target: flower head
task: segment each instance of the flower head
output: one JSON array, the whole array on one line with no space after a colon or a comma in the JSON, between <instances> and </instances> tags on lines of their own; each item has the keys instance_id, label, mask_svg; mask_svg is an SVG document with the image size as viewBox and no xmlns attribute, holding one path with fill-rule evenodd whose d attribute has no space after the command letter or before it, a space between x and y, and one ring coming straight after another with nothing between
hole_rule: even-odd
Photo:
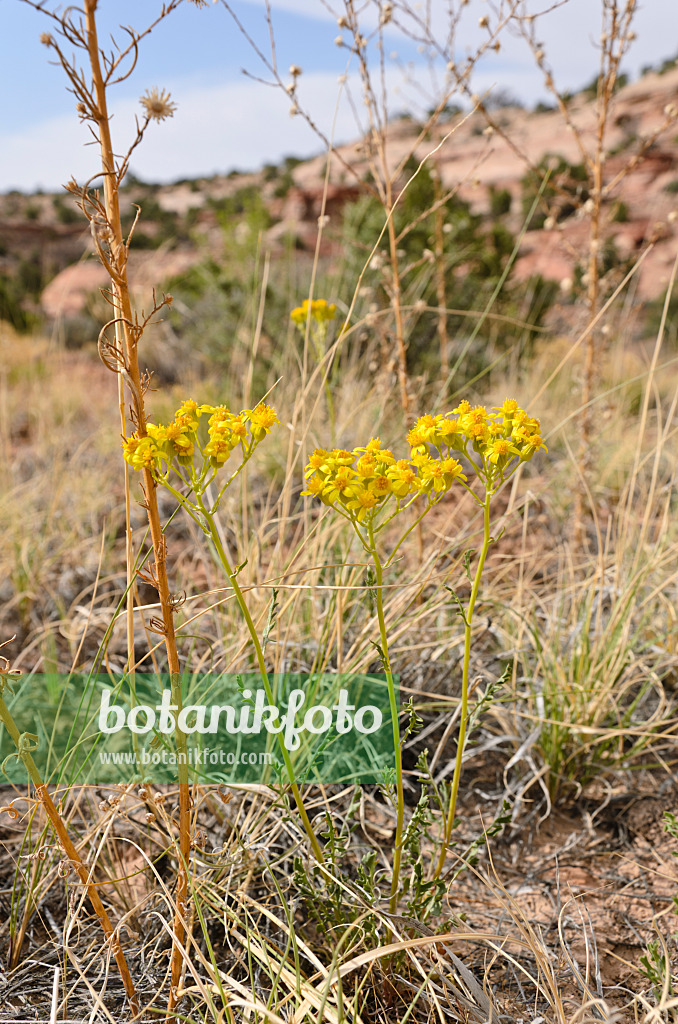
<instances>
[{"instance_id":1,"label":"flower head","mask_svg":"<svg viewBox=\"0 0 678 1024\"><path fill-rule=\"evenodd\" d=\"M123 456L135 470L148 466L165 476L175 458L180 466L192 466L196 451L215 469L220 468L229 458L233 450L240 444L244 455L248 457L256 445L266 437L274 424L279 422L273 408L261 402L254 410L244 410L237 414L231 413L226 405L215 406L208 404L199 405L194 399L186 399L177 409L173 420L166 425L150 423L146 424L147 436L141 439L135 434L123 440ZM207 442L203 447L199 437L200 418L208 414ZM166 463L166 469L161 469L161 463Z\"/></svg>"},{"instance_id":2,"label":"flower head","mask_svg":"<svg viewBox=\"0 0 678 1024\"><path fill-rule=\"evenodd\" d=\"M272 406L261 403L249 413L250 427L252 435L255 441L261 441L270 431L273 425L280 422Z\"/></svg>"},{"instance_id":3,"label":"flower head","mask_svg":"<svg viewBox=\"0 0 678 1024\"><path fill-rule=\"evenodd\" d=\"M360 523L363 521L369 513L373 512L379 502L378 496L372 491L367 489L363 489L357 493L356 497L347 504L347 508L357 513L356 517Z\"/></svg>"},{"instance_id":4,"label":"flower head","mask_svg":"<svg viewBox=\"0 0 678 1024\"><path fill-rule=\"evenodd\" d=\"M295 324L304 330L310 314L311 321L319 325L327 323L336 318L337 308L335 304L330 304L324 299L311 300L310 304L308 299L305 299L301 306L297 307L291 311L290 317Z\"/></svg>"},{"instance_id":5,"label":"flower head","mask_svg":"<svg viewBox=\"0 0 678 1024\"><path fill-rule=\"evenodd\" d=\"M177 107L171 100L169 92L164 91L159 91L156 86L152 89L147 91L140 99L140 103L144 108L147 118L150 120L162 121L167 118L172 117Z\"/></svg>"}]
</instances>

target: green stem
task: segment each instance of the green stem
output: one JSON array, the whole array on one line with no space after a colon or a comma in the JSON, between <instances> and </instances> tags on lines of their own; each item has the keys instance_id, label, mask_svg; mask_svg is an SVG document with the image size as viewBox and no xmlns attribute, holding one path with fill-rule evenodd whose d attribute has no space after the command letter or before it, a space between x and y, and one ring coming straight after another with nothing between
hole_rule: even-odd
<instances>
[{"instance_id":1,"label":"green stem","mask_svg":"<svg viewBox=\"0 0 678 1024\"><path fill-rule=\"evenodd\" d=\"M420 523L436 502L431 502L429 498L429 502L424 510L414 521L400 538L384 566L387 568L390 566L402 544L411 533Z\"/></svg>"},{"instance_id":2,"label":"green stem","mask_svg":"<svg viewBox=\"0 0 678 1024\"><path fill-rule=\"evenodd\" d=\"M381 645L384 657L384 668L387 680L392 723L395 758L397 815L393 862L393 873L390 897L390 913L396 913L402 850L402 842L404 818L404 799L399 719L399 708L390 663L383 605L383 567L376 548L372 526L369 526L370 550L375 569L375 581L376 603Z\"/></svg>"},{"instance_id":3,"label":"green stem","mask_svg":"<svg viewBox=\"0 0 678 1024\"><path fill-rule=\"evenodd\" d=\"M263 651L256 629L236 575L231 568L214 521L214 511L208 511L199 495L195 497L203 515L220 561L227 575L244 619L254 647L260 674L269 703L274 704L274 698L268 678ZM320 865L324 864L324 856L305 809L299 788L294 779L294 770L282 737L279 733L278 739L283 759L296 805L314 854Z\"/></svg>"},{"instance_id":4,"label":"green stem","mask_svg":"<svg viewBox=\"0 0 678 1024\"><path fill-rule=\"evenodd\" d=\"M488 479L486 486L486 494L483 506L484 511L483 526L483 543L473 583L465 620L465 634L462 685L462 703L455 766L443 840L438 861L433 878L437 879L443 870L454 827L457 801L462 767L462 761L465 744L468 718L468 701L471 643L473 616L486 558L491 541L490 530L490 503L494 492Z\"/></svg>"}]
</instances>

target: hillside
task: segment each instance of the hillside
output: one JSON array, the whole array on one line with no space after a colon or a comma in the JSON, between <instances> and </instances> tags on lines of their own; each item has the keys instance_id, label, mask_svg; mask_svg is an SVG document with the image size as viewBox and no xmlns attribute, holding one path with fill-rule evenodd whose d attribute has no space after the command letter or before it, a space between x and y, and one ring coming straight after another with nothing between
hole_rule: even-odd
<instances>
[{"instance_id":1,"label":"hillside","mask_svg":"<svg viewBox=\"0 0 678 1024\"><path fill-rule=\"evenodd\" d=\"M550 204L540 212L525 235L512 274L518 280L537 274L558 284L565 296L570 290L589 231L578 169L582 156L573 132L565 130L560 111L500 107L490 111L491 125L481 113L448 115L432 136L416 144L416 161L429 158L444 186L470 205L472 211L490 219L499 217L517 235L536 188L525 184L530 169L552 167ZM143 208L131 265L137 288L161 285L208 257L224 260L223 225L230 218L237 223L242 195L260 195L266 210L265 239L273 253L285 251L291 240L297 252L314 252L323 202L326 155L302 162L289 157L279 168L271 165L256 173L228 175L155 187L132 179L125 188L129 223L134 202ZM607 249L620 266L653 244L636 277L637 300L655 299L665 291L676 252L676 228L678 213L678 136L675 125L650 144L626 176L613 184L633 157L674 113L678 99L678 68L662 74L649 73L618 91L608 133L605 184L612 185L606 205L604 230ZM50 322L70 323L77 344L79 322L106 281L106 273L94 258L91 240L71 197L13 192L0 197L0 270L5 316L21 329L36 315ZM321 252L330 256L342 245L342 210L361 195L369 178L369 147L365 139L338 148L332 159L325 203L326 224ZM403 118L387 127L386 149L389 166L396 166L417 142L418 125ZM582 92L571 99L567 112L588 143L595 138L595 104L590 92ZM243 221L239 231L246 237L249 228Z\"/></svg>"}]
</instances>

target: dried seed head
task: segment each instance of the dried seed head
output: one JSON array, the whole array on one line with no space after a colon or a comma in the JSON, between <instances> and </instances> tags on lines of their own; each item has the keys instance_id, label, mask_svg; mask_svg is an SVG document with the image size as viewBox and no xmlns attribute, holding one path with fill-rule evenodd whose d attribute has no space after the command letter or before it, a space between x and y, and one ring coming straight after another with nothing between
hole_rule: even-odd
<instances>
[{"instance_id":1,"label":"dried seed head","mask_svg":"<svg viewBox=\"0 0 678 1024\"><path fill-rule=\"evenodd\" d=\"M298 115L299 111L299 109L296 103L293 103L289 110L289 115L292 117Z\"/></svg>"},{"instance_id":2,"label":"dried seed head","mask_svg":"<svg viewBox=\"0 0 678 1024\"><path fill-rule=\"evenodd\" d=\"M54 39L49 33L43 32L40 36L40 43L45 46L50 47L54 45Z\"/></svg>"},{"instance_id":3,"label":"dried seed head","mask_svg":"<svg viewBox=\"0 0 678 1024\"><path fill-rule=\"evenodd\" d=\"M482 15L484 16L481 16L478 23L480 28L487 28L488 26L488 18L486 15Z\"/></svg>"},{"instance_id":4,"label":"dried seed head","mask_svg":"<svg viewBox=\"0 0 678 1024\"><path fill-rule=\"evenodd\" d=\"M347 19L343 16L340 16L337 20L337 24L339 28L346 28L348 27L348 23Z\"/></svg>"},{"instance_id":5,"label":"dried seed head","mask_svg":"<svg viewBox=\"0 0 678 1024\"><path fill-rule=\"evenodd\" d=\"M171 100L169 92L160 91L155 86L152 90L148 91L140 98L140 102L144 109L149 120L162 121L168 117L172 117L177 107Z\"/></svg>"},{"instance_id":6,"label":"dried seed head","mask_svg":"<svg viewBox=\"0 0 678 1024\"><path fill-rule=\"evenodd\" d=\"M340 47L344 46L344 38L340 35L339 35L335 37L334 41L336 46Z\"/></svg>"},{"instance_id":7,"label":"dried seed head","mask_svg":"<svg viewBox=\"0 0 678 1024\"><path fill-rule=\"evenodd\" d=\"M293 64L289 67L289 72L292 77L295 78L302 74L302 68L297 65Z\"/></svg>"}]
</instances>

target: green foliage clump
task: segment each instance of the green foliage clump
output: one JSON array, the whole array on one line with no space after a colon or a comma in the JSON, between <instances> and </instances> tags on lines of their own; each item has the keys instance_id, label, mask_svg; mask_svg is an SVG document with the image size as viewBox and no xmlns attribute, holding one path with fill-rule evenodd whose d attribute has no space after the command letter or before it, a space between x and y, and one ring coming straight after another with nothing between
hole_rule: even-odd
<instances>
[{"instance_id":1,"label":"green foliage clump","mask_svg":"<svg viewBox=\"0 0 678 1024\"><path fill-rule=\"evenodd\" d=\"M122 230L126 235L131 228L137 213L137 207L141 210L140 219L134 233L134 249L153 249L165 242L186 240L186 236L183 230L180 218L174 213L163 208L149 189L142 192L136 192L130 202L130 207L122 218ZM146 230L144 226L151 226L151 231Z\"/></svg>"},{"instance_id":2,"label":"green foliage clump","mask_svg":"<svg viewBox=\"0 0 678 1024\"><path fill-rule=\"evenodd\" d=\"M541 279L518 283L511 282L510 271L494 299L493 295L506 271L516 241L504 223L492 222L471 210L470 205L456 196L438 197L429 167L411 163L406 169L412 176L394 208L393 217L397 240L399 270L403 305L410 308L407 323L409 371L439 373L437 268L443 262L448 333L453 351L461 352L480 314L491 304L491 311L458 371L459 385L485 369L491 361L490 345L505 350L511 343L530 337L556 295ZM365 196L345 206L341 237L346 249L345 277L355 281L384 226L384 209L376 198ZM370 261L363 280L363 295L380 310L389 308L392 273L386 235ZM442 250L436 244L436 209L443 214ZM499 209L506 209L509 203L500 190L497 201ZM386 318L381 318L379 330L388 330Z\"/></svg>"},{"instance_id":3,"label":"green foliage clump","mask_svg":"<svg viewBox=\"0 0 678 1024\"><path fill-rule=\"evenodd\" d=\"M644 327L648 336L656 337L661 327L667 295L666 290L660 296L648 302L646 307ZM678 337L678 293L673 292L669 300L665 328L665 336L668 341L675 343Z\"/></svg>"},{"instance_id":4,"label":"green foliage clump","mask_svg":"<svg viewBox=\"0 0 678 1024\"><path fill-rule=\"evenodd\" d=\"M511 211L512 197L510 192L507 188L497 189L491 185L490 190L490 212L492 217L496 218L507 215Z\"/></svg>"},{"instance_id":5,"label":"green foliage clump","mask_svg":"<svg viewBox=\"0 0 678 1024\"><path fill-rule=\"evenodd\" d=\"M614 204L611 213L611 220L616 223L626 223L629 219L629 213L628 206L624 201L620 200Z\"/></svg>"},{"instance_id":6,"label":"green foliage clump","mask_svg":"<svg viewBox=\"0 0 678 1024\"><path fill-rule=\"evenodd\" d=\"M257 232L264 231L271 226L272 220L258 186L254 185L247 185L238 189L231 195L218 199L211 197L207 199L207 206L215 211L219 223L227 234L232 233L238 224L246 224L249 233L256 237Z\"/></svg>"},{"instance_id":7,"label":"green foliage clump","mask_svg":"<svg viewBox=\"0 0 678 1024\"><path fill-rule=\"evenodd\" d=\"M528 224L528 230L537 230L543 228L545 220L550 213L557 213L558 220L562 221L573 214L589 196L587 185L588 179L586 169L583 164L570 164L560 155L546 154L535 169L530 169L521 181L522 193L522 212L526 219L529 215L535 201L539 195L539 203Z\"/></svg>"},{"instance_id":8,"label":"green foliage clump","mask_svg":"<svg viewBox=\"0 0 678 1024\"><path fill-rule=\"evenodd\" d=\"M66 225L80 222L82 218L81 214L73 203L66 204L61 196L55 196L53 203L53 209L59 223Z\"/></svg>"},{"instance_id":9,"label":"green foliage clump","mask_svg":"<svg viewBox=\"0 0 678 1024\"><path fill-rule=\"evenodd\" d=\"M10 323L16 331L23 332L29 330L36 324L39 318L31 306L35 306L44 283L42 269L38 258L35 254L32 258L21 259L11 276L0 274L0 319Z\"/></svg>"},{"instance_id":10,"label":"green foliage clump","mask_svg":"<svg viewBox=\"0 0 678 1024\"><path fill-rule=\"evenodd\" d=\"M595 75L593 79L581 90L581 94L588 100L595 100L598 94L599 82L599 75ZM616 76L614 84L614 93L620 89L625 87L629 82L629 75L625 73L621 73Z\"/></svg>"}]
</instances>

